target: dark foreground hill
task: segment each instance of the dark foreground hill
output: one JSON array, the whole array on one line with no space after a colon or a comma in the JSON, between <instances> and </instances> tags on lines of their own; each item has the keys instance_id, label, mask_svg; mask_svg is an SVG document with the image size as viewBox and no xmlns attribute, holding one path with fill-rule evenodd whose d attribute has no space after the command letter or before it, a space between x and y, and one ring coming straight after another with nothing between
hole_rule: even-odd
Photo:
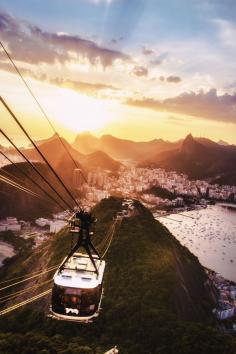
<instances>
[{"instance_id":1,"label":"dark foreground hill","mask_svg":"<svg viewBox=\"0 0 236 354\"><path fill-rule=\"evenodd\" d=\"M56 203L47 198L47 196L30 180L26 176L31 178L56 200L60 202L58 197L27 163L22 162L17 164L18 169L13 165L7 165L2 168L2 174L17 183L33 191L42 196L42 199L34 197L3 182L0 182L1 191L0 196L0 218L3 218L7 216L14 216L18 218L22 218L25 220L31 220L41 216L50 216L54 212L60 210ZM45 164L35 163L34 165L40 172L54 187L57 190L66 198L65 193L55 180L48 169ZM25 173L23 174L19 171L21 170Z\"/></svg>"},{"instance_id":2,"label":"dark foreground hill","mask_svg":"<svg viewBox=\"0 0 236 354\"><path fill-rule=\"evenodd\" d=\"M154 220L151 214L141 204L136 203L138 215L122 221L121 225L117 227L112 244L106 256L105 294L102 305L103 311L95 323L84 325L55 321L45 317L49 304L49 298L37 302L33 305L29 305L22 310L18 310L0 319L0 352L5 354L14 353L31 354L35 353L46 354L50 353L71 354L81 353L100 354L117 344L121 354L157 354L161 353L180 354L231 354L235 353L236 345L235 340L215 329L215 323L211 315L212 302L203 269L196 258L185 248L181 246L161 224ZM1 278L21 275L22 273L31 272L60 262L67 252L70 244L70 237L65 229L40 248L36 250L22 262L16 257L13 263L9 262L0 272ZM96 244L103 239L107 229L112 224L112 216L121 208L121 200L112 198L101 202L94 210L98 219ZM16 301L26 299L18 297ZM27 286L33 286L33 282ZM36 293L32 291L31 296Z\"/></svg>"}]
</instances>

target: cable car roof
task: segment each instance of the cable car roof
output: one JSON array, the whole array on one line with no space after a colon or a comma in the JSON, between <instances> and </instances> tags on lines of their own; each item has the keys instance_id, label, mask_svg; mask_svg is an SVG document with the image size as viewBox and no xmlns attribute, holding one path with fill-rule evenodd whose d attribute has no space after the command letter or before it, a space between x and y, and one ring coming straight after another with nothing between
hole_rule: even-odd
<instances>
[{"instance_id":1,"label":"cable car roof","mask_svg":"<svg viewBox=\"0 0 236 354\"><path fill-rule=\"evenodd\" d=\"M89 256L79 253L75 253L65 264L63 269L56 272L54 276L54 284L65 287L82 288L88 289L97 287L98 285L102 283L105 266L105 260L99 260L97 256L93 257L95 262L98 269L98 276L96 273L93 265L89 257Z\"/></svg>"}]
</instances>

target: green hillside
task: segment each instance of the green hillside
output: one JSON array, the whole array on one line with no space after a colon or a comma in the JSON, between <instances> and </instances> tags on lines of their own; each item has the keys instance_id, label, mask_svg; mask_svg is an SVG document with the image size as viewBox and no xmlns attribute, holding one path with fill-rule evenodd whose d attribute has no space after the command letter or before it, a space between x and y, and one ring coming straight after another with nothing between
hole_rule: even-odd
<instances>
[{"instance_id":1,"label":"green hillside","mask_svg":"<svg viewBox=\"0 0 236 354\"><path fill-rule=\"evenodd\" d=\"M171 192L165 188L163 188L159 186L154 186L149 189L145 191L145 193L150 194L152 194L163 199L167 199L171 200L175 199L175 195Z\"/></svg>"},{"instance_id":2,"label":"green hillside","mask_svg":"<svg viewBox=\"0 0 236 354\"><path fill-rule=\"evenodd\" d=\"M0 319L0 352L5 354L12 353L71 354L80 353L101 354L116 344L122 354L157 354L162 353L201 354L232 354L236 352L236 344L234 339L219 332L211 315L212 301L209 295L209 291L204 285L206 277L204 272L196 257L191 254L186 248L182 247L164 227L152 217L151 213L136 201L138 213L135 217L123 220L116 230L112 244L106 256L107 265L105 275L105 292L102 305L103 310L99 318L92 324L83 325L52 320L45 317L49 304L50 299L44 299L26 307L22 310L18 310ZM10 272L2 274L2 278L15 276L28 272L59 263L69 250L71 240L66 229L58 234L39 251L35 250L15 269L11 266ZM96 244L101 241L112 222L112 217L121 208L121 199L110 198L101 202L94 211L98 218ZM42 280L48 279L48 274ZM21 301L22 297L16 300ZM37 293L32 292L32 296Z\"/></svg>"}]
</instances>

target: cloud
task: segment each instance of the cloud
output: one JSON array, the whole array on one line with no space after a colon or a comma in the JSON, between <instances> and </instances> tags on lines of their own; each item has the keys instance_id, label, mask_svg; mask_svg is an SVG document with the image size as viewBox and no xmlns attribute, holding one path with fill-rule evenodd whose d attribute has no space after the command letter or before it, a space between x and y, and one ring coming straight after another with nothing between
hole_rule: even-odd
<instances>
[{"instance_id":1,"label":"cloud","mask_svg":"<svg viewBox=\"0 0 236 354\"><path fill-rule=\"evenodd\" d=\"M32 64L45 63L51 64L57 62L64 63L72 59L71 57L71 53L77 57L85 58L93 65L99 62L105 67L112 65L115 60L119 59L125 61L130 60L129 56L119 51L101 47L91 40L84 39L74 35L69 35L62 32L60 33L45 32L40 28L24 21L17 20L5 13L0 12L0 28L2 40L6 43L14 59Z\"/></svg>"},{"instance_id":2,"label":"cloud","mask_svg":"<svg viewBox=\"0 0 236 354\"><path fill-rule=\"evenodd\" d=\"M101 83L92 83L74 80L55 78L50 79L44 74L40 74L33 71L29 69L18 66L18 68L23 76L27 76L40 81L45 81L60 87L69 88L80 92L84 94L96 96L99 92L104 91L119 91L120 89L112 85L105 84ZM16 72L12 64L3 62L0 61L0 70L1 70L15 74Z\"/></svg>"},{"instance_id":3,"label":"cloud","mask_svg":"<svg viewBox=\"0 0 236 354\"><path fill-rule=\"evenodd\" d=\"M167 82L172 83L177 83L181 82L181 78L178 76L168 76L166 79Z\"/></svg>"},{"instance_id":4,"label":"cloud","mask_svg":"<svg viewBox=\"0 0 236 354\"><path fill-rule=\"evenodd\" d=\"M67 80L57 78L49 80L51 83L61 87L70 88L77 91L87 94L92 95L96 95L100 92L98 91L110 90L114 91L119 90L119 89L111 85L104 84L100 83L91 83L79 81Z\"/></svg>"},{"instance_id":5,"label":"cloud","mask_svg":"<svg viewBox=\"0 0 236 354\"><path fill-rule=\"evenodd\" d=\"M34 79L44 81L46 80L46 75L44 74L38 74L30 69L19 66L18 67L18 68L20 72L23 76L28 76ZM0 61L0 70L2 70L11 73L16 74L16 71L12 64L10 63Z\"/></svg>"},{"instance_id":6,"label":"cloud","mask_svg":"<svg viewBox=\"0 0 236 354\"><path fill-rule=\"evenodd\" d=\"M178 76L174 76L172 75L167 77L161 76L160 75L159 80L163 82L174 83L179 83L183 80Z\"/></svg>"},{"instance_id":7,"label":"cloud","mask_svg":"<svg viewBox=\"0 0 236 354\"><path fill-rule=\"evenodd\" d=\"M172 116L168 116L166 120L166 123L169 124L181 125L186 126L188 120L187 118Z\"/></svg>"},{"instance_id":8,"label":"cloud","mask_svg":"<svg viewBox=\"0 0 236 354\"><path fill-rule=\"evenodd\" d=\"M236 81L232 81L234 82L229 83L224 86L225 89L232 89L236 90Z\"/></svg>"},{"instance_id":9,"label":"cloud","mask_svg":"<svg viewBox=\"0 0 236 354\"><path fill-rule=\"evenodd\" d=\"M149 49L145 47L143 47L142 52L145 56L149 56L154 54L155 52L151 49Z\"/></svg>"},{"instance_id":10,"label":"cloud","mask_svg":"<svg viewBox=\"0 0 236 354\"><path fill-rule=\"evenodd\" d=\"M236 48L236 40L235 42L236 34L236 28L235 24L234 24L229 21L221 19L214 19L213 22L214 23L218 26L219 32L219 36L223 44L229 47Z\"/></svg>"},{"instance_id":11,"label":"cloud","mask_svg":"<svg viewBox=\"0 0 236 354\"><path fill-rule=\"evenodd\" d=\"M126 104L138 107L146 108L158 111L165 111L174 113L178 113L188 115L209 119L214 121L218 121L232 123L236 124L236 93L229 95L231 94L218 95L216 89L212 89L207 92L205 92L202 90L196 93L195 92L185 93L175 97L166 99L162 101L144 97L144 98L138 100L130 99L126 102Z\"/></svg>"},{"instance_id":12,"label":"cloud","mask_svg":"<svg viewBox=\"0 0 236 354\"><path fill-rule=\"evenodd\" d=\"M60 87L73 89L74 90L87 95L97 96L100 92L103 93L107 92L111 93L111 91L116 92L120 91L119 88L112 85L100 83L92 83L74 80L58 78L48 78L46 74L42 73L37 73L32 70L18 65L18 68L21 74L25 77L27 76L39 81L47 82ZM16 72L12 64L0 61L0 70L15 74Z\"/></svg>"},{"instance_id":13,"label":"cloud","mask_svg":"<svg viewBox=\"0 0 236 354\"><path fill-rule=\"evenodd\" d=\"M142 66L135 66L132 71L132 74L139 77L147 77L148 75L148 69Z\"/></svg>"},{"instance_id":14,"label":"cloud","mask_svg":"<svg viewBox=\"0 0 236 354\"><path fill-rule=\"evenodd\" d=\"M151 65L156 66L158 66L162 64L163 62L163 60L162 59L156 58L156 59L151 61Z\"/></svg>"},{"instance_id":15,"label":"cloud","mask_svg":"<svg viewBox=\"0 0 236 354\"><path fill-rule=\"evenodd\" d=\"M155 58L150 61L150 64L153 66L158 66L162 64L167 58L169 54L167 53L169 52L164 52L160 54Z\"/></svg>"}]
</instances>

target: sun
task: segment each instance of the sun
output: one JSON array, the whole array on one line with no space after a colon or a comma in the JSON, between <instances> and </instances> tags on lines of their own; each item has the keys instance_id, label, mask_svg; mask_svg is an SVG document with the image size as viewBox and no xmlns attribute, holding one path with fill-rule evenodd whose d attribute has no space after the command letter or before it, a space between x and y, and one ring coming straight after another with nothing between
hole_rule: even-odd
<instances>
[{"instance_id":1,"label":"sun","mask_svg":"<svg viewBox=\"0 0 236 354\"><path fill-rule=\"evenodd\" d=\"M117 119L115 112L114 103L108 99L101 99L86 95L68 88L59 87L46 82L42 82L32 79L28 79L29 84L49 119L58 133L71 139L75 134L85 131L95 132L105 129L106 126ZM10 107L13 107L16 114L29 133L36 139L44 138L52 134L52 130L39 108L20 81L15 80L15 75L9 75L5 77L3 72L3 79L0 83L3 96ZM0 106L1 116L5 119L3 124L7 127L10 132L19 137L23 134L11 123L11 118L4 109Z\"/></svg>"},{"instance_id":2,"label":"sun","mask_svg":"<svg viewBox=\"0 0 236 354\"><path fill-rule=\"evenodd\" d=\"M95 131L102 128L106 124L111 121L112 117L109 113L108 102L105 100L98 99L81 94L72 90L68 89L57 88L53 95L55 99L48 100L47 105L48 111L50 111L50 115L55 122L69 130L75 133L87 130L90 131Z\"/></svg>"}]
</instances>

